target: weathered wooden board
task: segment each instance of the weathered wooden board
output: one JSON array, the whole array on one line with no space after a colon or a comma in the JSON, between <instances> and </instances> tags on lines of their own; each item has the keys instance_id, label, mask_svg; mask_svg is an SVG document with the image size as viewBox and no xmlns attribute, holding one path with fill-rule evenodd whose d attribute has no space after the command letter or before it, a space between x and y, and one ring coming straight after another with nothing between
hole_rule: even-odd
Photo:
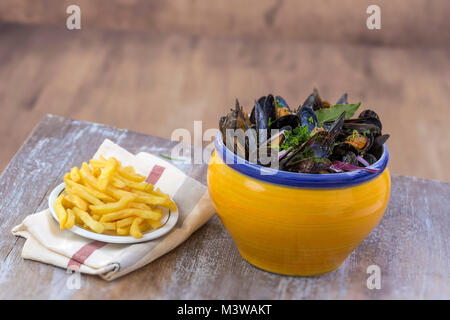
<instances>
[{"instance_id":1,"label":"weathered wooden board","mask_svg":"<svg viewBox=\"0 0 450 320\"><path fill-rule=\"evenodd\" d=\"M449 273L450 259L449 245L450 227L450 184L402 176L393 176L390 203L382 221L366 240L355 250L340 269L325 275L310 278L281 276L260 270L243 261L235 247L231 238L216 216L183 244L168 254L141 269L110 283L93 276L82 276L81 289L72 291L65 286L69 276L64 270L41 263L22 259L20 255L24 240L13 236L10 232L11 228L21 222L26 215L44 209L49 191L58 184L64 172L72 166L77 165L91 156L103 139L108 138L133 152L145 151L157 154L162 153L168 154L174 142L125 130L48 115L39 124L0 177L0 299L11 298L33 298L164 299L229 299L356 299L373 298L377 299L408 298L418 299L427 298L450 299ZM374 264L381 268L381 290L369 290L366 285L368 266ZM202 165L181 165L182 169L205 184L206 167Z\"/></svg>"}]
</instances>

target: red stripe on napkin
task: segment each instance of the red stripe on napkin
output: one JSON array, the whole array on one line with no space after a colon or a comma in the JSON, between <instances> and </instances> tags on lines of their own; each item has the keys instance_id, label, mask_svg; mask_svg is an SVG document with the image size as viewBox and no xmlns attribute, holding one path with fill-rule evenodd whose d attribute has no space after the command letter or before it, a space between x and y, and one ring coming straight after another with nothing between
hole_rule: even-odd
<instances>
[{"instance_id":1,"label":"red stripe on napkin","mask_svg":"<svg viewBox=\"0 0 450 320\"><path fill-rule=\"evenodd\" d=\"M72 257L68 263L67 268L68 269L70 268L75 269L79 269L80 267L92 253L96 250L101 248L107 244L108 243L98 241L94 241L85 245L78 250Z\"/></svg>"},{"instance_id":2,"label":"red stripe on napkin","mask_svg":"<svg viewBox=\"0 0 450 320\"><path fill-rule=\"evenodd\" d=\"M159 179L164 171L165 169L166 168L158 165L154 165L148 177L147 176L146 182L152 184L152 185L156 184Z\"/></svg>"}]
</instances>

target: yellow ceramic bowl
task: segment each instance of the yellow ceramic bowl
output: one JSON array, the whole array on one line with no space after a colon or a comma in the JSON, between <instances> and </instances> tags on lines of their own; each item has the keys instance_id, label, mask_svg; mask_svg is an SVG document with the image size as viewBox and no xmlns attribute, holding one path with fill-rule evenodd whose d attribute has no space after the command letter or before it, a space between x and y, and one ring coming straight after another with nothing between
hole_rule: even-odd
<instances>
[{"instance_id":1,"label":"yellow ceramic bowl","mask_svg":"<svg viewBox=\"0 0 450 320\"><path fill-rule=\"evenodd\" d=\"M306 276L321 274L337 269L349 255L369 234L381 219L388 203L390 191L390 177L387 165L389 154L386 146L380 160L370 168L380 169L377 173L356 171L352 172L320 175L293 173L279 171L271 175L258 173L258 166L247 162L238 164L229 164L231 157L236 161L236 156L223 146L220 132L216 140L216 150L213 155L208 168L208 186L217 214L233 238L242 257L255 266L265 270L281 274Z\"/></svg>"}]
</instances>

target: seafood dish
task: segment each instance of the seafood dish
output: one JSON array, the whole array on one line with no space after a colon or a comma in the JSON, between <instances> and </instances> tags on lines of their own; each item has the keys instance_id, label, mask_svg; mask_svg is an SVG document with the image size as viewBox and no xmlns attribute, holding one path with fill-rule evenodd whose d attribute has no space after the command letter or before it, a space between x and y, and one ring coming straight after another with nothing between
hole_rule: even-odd
<instances>
[{"instance_id":1,"label":"seafood dish","mask_svg":"<svg viewBox=\"0 0 450 320\"><path fill-rule=\"evenodd\" d=\"M356 118L352 118L362 103L349 103L347 92L333 105L319 96L318 90L314 89L304 102L295 108L291 108L282 96L267 95L256 100L250 113L246 112L237 99L235 105L228 114L220 118L219 127L224 145L240 158L252 163L285 171L314 174L340 173L345 171L362 170L375 172L378 171L369 167L380 159L384 150L383 145L390 136L382 133L382 123L378 114L370 109L363 110Z\"/></svg>"}]
</instances>

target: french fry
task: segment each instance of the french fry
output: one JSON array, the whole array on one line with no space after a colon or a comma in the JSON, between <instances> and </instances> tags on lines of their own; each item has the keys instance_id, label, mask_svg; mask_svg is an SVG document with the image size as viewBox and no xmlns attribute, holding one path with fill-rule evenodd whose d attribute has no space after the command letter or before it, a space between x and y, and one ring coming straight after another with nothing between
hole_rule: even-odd
<instances>
[{"instance_id":1,"label":"french fry","mask_svg":"<svg viewBox=\"0 0 450 320\"><path fill-rule=\"evenodd\" d=\"M124 182L115 175L116 176L112 177L111 181L111 185L117 188L121 189L126 187L127 186L125 182Z\"/></svg>"},{"instance_id":2,"label":"french fry","mask_svg":"<svg viewBox=\"0 0 450 320\"><path fill-rule=\"evenodd\" d=\"M112 178L114 173L117 169L118 167L118 163L116 159L114 158L109 158L106 162L105 168L102 171L98 179L98 186L101 191L105 191Z\"/></svg>"},{"instance_id":3,"label":"french fry","mask_svg":"<svg viewBox=\"0 0 450 320\"><path fill-rule=\"evenodd\" d=\"M114 231L116 230L116 223L114 222L102 222L103 227L104 225L105 230Z\"/></svg>"},{"instance_id":4,"label":"french fry","mask_svg":"<svg viewBox=\"0 0 450 320\"><path fill-rule=\"evenodd\" d=\"M108 195L100 191L98 179L94 177L90 167L89 166L85 161L82 165L80 172L82 178L85 182L85 187L94 195L103 201L112 202L116 201L115 199Z\"/></svg>"},{"instance_id":5,"label":"french fry","mask_svg":"<svg viewBox=\"0 0 450 320\"><path fill-rule=\"evenodd\" d=\"M63 230L65 225L67 221L67 213L65 209L62 204L63 194L60 194L57 198L54 205L55 212L57 216L59 221L60 229Z\"/></svg>"},{"instance_id":6,"label":"french fry","mask_svg":"<svg viewBox=\"0 0 450 320\"><path fill-rule=\"evenodd\" d=\"M132 236L136 238L142 238L142 234L140 231L140 225L143 221L143 219L139 217L137 217L137 219L136 217L131 225L130 230L131 231L129 231Z\"/></svg>"},{"instance_id":7,"label":"french fry","mask_svg":"<svg viewBox=\"0 0 450 320\"><path fill-rule=\"evenodd\" d=\"M116 174L115 177L118 181L119 180L125 184L125 186L128 186L133 189L139 190L145 192L149 192L153 191L153 185L145 182L136 182L128 179L118 174Z\"/></svg>"},{"instance_id":8,"label":"french fry","mask_svg":"<svg viewBox=\"0 0 450 320\"><path fill-rule=\"evenodd\" d=\"M81 167L80 174L84 182L94 188L98 188L98 180L93 174L90 168L87 164L88 163L83 163Z\"/></svg>"},{"instance_id":9,"label":"french fry","mask_svg":"<svg viewBox=\"0 0 450 320\"><path fill-rule=\"evenodd\" d=\"M148 205L144 203L133 202L129 204L129 208L141 209L146 210L153 210L151 209L153 208Z\"/></svg>"},{"instance_id":10,"label":"french fry","mask_svg":"<svg viewBox=\"0 0 450 320\"><path fill-rule=\"evenodd\" d=\"M116 212L108 213L102 216L100 219L101 222L109 222L111 221L123 219L131 216L135 216L140 217L144 219L160 220L162 216L159 212L157 212L150 210L133 209L127 208L129 209L124 209Z\"/></svg>"},{"instance_id":11,"label":"french fry","mask_svg":"<svg viewBox=\"0 0 450 320\"><path fill-rule=\"evenodd\" d=\"M72 181L76 182L80 181L81 178L80 175L78 167L73 167L70 172L70 177Z\"/></svg>"},{"instance_id":12,"label":"french fry","mask_svg":"<svg viewBox=\"0 0 450 320\"><path fill-rule=\"evenodd\" d=\"M91 159L89 162L90 166L95 169L96 168L100 169L104 168L106 164L106 160L101 160Z\"/></svg>"},{"instance_id":13,"label":"french fry","mask_svg":"<svg viewBox=\"0 0 450 320\"><path fill-rule=\"evenodd\" d=\"M102 192L97 190L93 187L92 187L88 184L84 186L87 191L96 197L103 201L112 202L116 201L116 199Z\"/></svg>"},{"instance_id":14,"label":"french fry","mask_svg":"<svg viewBox=\"0 0 450 320\"><path fill-rule=\"evenodd\" d=\"M100 214L100 215L112 212L121 210L127 208L129 204L137 198L137 195L131 195L133 194L122 197L119 201L115 202L113 202L101 205L93 205L89 206L91 213L96 214Z\"/></svg>"},{"instance_id":15,"label":"french fry","mask_svg":"<svg viewBox=\"0 0 450 320\"><path fill-rule=\"evenodd\" d=\"M106 230L122 236L130 235L140 239L145 231L161 227L162 207L172 210L177 210L176 205L169 196L145 181L145 177L136 173L133 167L127 166L123 167L119 161L114 158L106 159L101 155L98 159L91 159L89 163L83 162L79 169L75 166L63 177L66 184L65 193L60 196L55 203L55 209L61 228L71 228L76 224L92 232L102 233Z\"/></svg>"},{"instance_id":16,"label":"french fry","mask_svg":"<svg viewBox=\"0 0 450 320\"><path fill-rule=\"evenodd\" d=\"M76 193L76 189L82 189L84 190L96 198L100 200L109 201L111 202L116 200L110 196L102 192L95 189L89 185L82 185L77 183L70 180L67 180L66 184L69 184L70 188L72 188Z\"/></svg>"},{"instance_id":17,"label":"french fry","mask_svg":"<svg viewBox=\"0 0 450 320\"><path fill-rule=\"evenodd\" d=\"M63 204L68 203L71 207L75 206L78 207L83 210L86 211L88 210L88 203L84 200L75 194L71 193L67 193L69 194L64 195L63 202Z\"/></svg>"},{"instance_id":18,"label":"french fry","mask_svg":"<svg viewBox=\"0 0 450 320\"><path fill-rule=\"evenodd\" d=\"M72 193L78 196L84 200L92 204L96 205L100 205L104 204L104 203L89 192L86 189L86 187L67 179L65 179L66 186L69 186L70 193Z\"/></svg>"},{"instance_id":19,"label":"french fry","mask_svg":"<svg viewBox=\"0 0 450 320\"><path fill-rule=\"evenodd\" d=\"M111 186L107 187L107 192L108 192L115 197L122 197L128 195L135 194L139 195L138 196L135 201L135 202L148 204L152 206L162 206L174 211L178 210L176 204L168 197L164 197L158 196L138 190L131 190L134 192L131 192L120 190Z\"/></svg>"},{"instance_id":20,"label":"french fry","mask_svg":"<svg viewBox=\"0 0 450 320\"><path fill-rule=\"evenodd\" d=\"M122 227L130 226L133 222L135 218L136 217L129 217L127 218L126 218L116 221L116 224L117 228L124 228Z\"/></svg>"},{"instance_id":21,"label":"french fry","mask_svg":"<svg viewBox=\"0 0 450 320\"><path fill-rule=\"evenodd\" d=\"M99 177L101 173L101 169L99 168L93 168L92 172L93 176L97 178Z\"/></svg>"},{"instance_id":22,"label":"french fry","mask_svg":"<svg viewBox=\"0 0 450 320\"><path fill-rule=\"evenodd\" d=\"M75 222L75 215L71 209L67 209L67 220L65 226L65 228L70 229L74 226Z\"/></svg>"},{"instance_id":23,"label":"french fry","mask_svg":"<svg viewBox=\"0 0 450 320\"><path fill-rule=\"evenodd\" d=\"M116 229L117 234L123 236L125 236L129 234L130 227L128 225L127 227L119 228Z\"/></svg>"},{"instance_id":24,"label":"french fry","mask_svg":"<svg viewBox=\"0 0 450 320\"><path fill-rule=\"evenodd\" d=\"M150 226L151 226L152 229L157 229L161 227L162 225L161 221L148 219L147 218L146 223Z\"/></svg>"},{"instance_id":25,"label":"french fry","mask_svg":"<svg viewBox=\"0 0 450 320\"><path fill-rule=\"evenodd\" d=\"M129 180L136 182L141 182L145 181L146 177L143 176L135 173L134 169L132 167L128 166L129 167L119 167L118 171L121 176Z\"/></svg>"},{"instance_id":26,"label":"french fry","mask_svg":"<svg viewBox=\"0 0 450 320\"><path fill-rule=\"evenodd\" d=\"M82 221L91 229L95 232L97 233L101 233L103 232L105 228L102 223L99 222L93 219L87 212L80 209L74 206L73 210L76 215L79 216Z\"/></svg>"},{"instance_id":27,"label":"french fry","mask_svg":"<svg viewBox=\"0 0 450 320\"><path fill-rule=\"evenodd\" d=\"M159 196L152 194L148 194L138 190L133 190L134 193L138 194L138 196L135 201L137 202L141 202L154 206L161 206L166 208L172 211L176 211L178 210L176 204L168 197L163 196Z\"/></svg>"},{"instance_id":28,"label":"french fry","mask_svg":"<svg viewBox=\"0 0 450 320\"><path fill-rule=\"evenodd\" d=\"M156 220L150 219L146 219L145 222L153 229L157 229L161 227L162 226L161 219ZM154 211L161 214L162 216L162 209L158 208L159 209L154 209Z\"/></svg>"}]
</instances>

